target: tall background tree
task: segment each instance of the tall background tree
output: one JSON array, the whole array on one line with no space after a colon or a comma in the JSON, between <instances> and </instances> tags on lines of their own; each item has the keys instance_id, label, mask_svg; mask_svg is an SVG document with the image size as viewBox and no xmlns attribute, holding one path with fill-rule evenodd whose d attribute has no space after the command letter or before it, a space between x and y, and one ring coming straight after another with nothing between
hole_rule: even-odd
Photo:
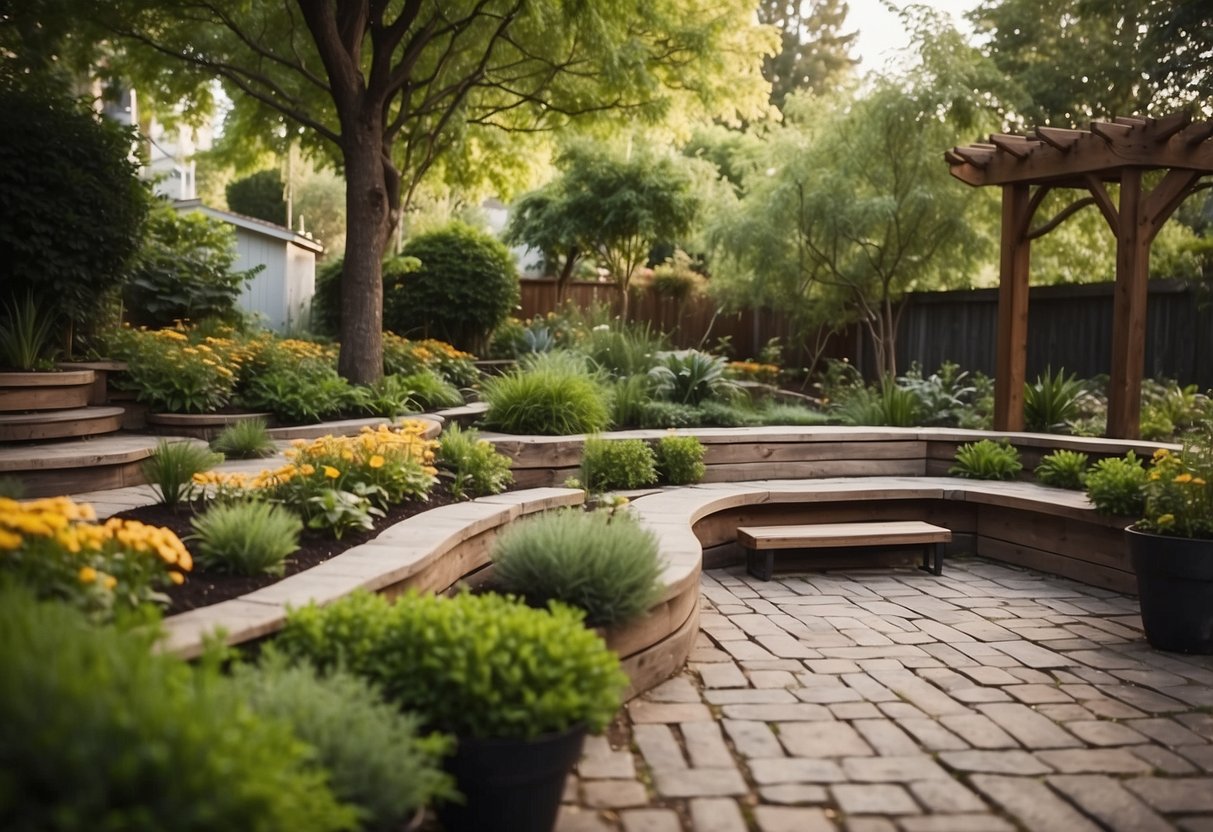
<instances>
[{"instance_id":1,"label":"tall background tree","mask_svg":"<svg viewBox=\"0 0 1213 832\"><path fill-rule=\"evenodd\" d=\"M745 0L632 0L600 4L553 0L409 0L395 5L379 0L298 0L271 4L224 0L81 0L73 10L104 29L123 52L119 64L161 101L198 90L217 77L233 100L232 124L248 128L249 139L291 132L305 150L328 159L345 173L348 229L342 284L341 372L349 379L367 383L382 374L382 261L393 231L423 182L438 169L458 170L462 159L492 165L478 150L499 139L488 128L525 134L566 125L573 119L675 120L692 116L753 117L761 114L767 93L758 62L771 41Z\"/></svg>"},{"instance_id":2,"label":"tall background tree","mask_svg":"<svg viewBox=\"0 0 1213 832\"><path fill-rule=\"evenodd\" d=\"M780 39L779 51L763 59L763 75L771 85L770 103L782 110L789 95L797 91L821 94L832 91L854 68L858 62L850 53L857 36L857 30L845 32L848 4L843 0L760 0L757 12L760 21L777 28Z\"/></svg>"}]
</instances>

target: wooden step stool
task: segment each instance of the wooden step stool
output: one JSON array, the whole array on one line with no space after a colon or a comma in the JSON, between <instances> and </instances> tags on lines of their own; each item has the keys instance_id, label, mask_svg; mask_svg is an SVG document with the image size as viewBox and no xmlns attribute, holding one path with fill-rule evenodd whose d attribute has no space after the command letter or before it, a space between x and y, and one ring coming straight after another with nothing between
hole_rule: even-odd
<instances>
[{"instance_id":1,"label":"wooden step stool","mask_svg":"<svg viewBox=\"0 0 1213 832\"><path fill-rule=\"evenodd\" d=\"M745 526L737 528L737 541L747 552L747 571L761 580L770 580L773 574L775 551L791 549L831 549L850 548L874 550L905 546L922 546L923 562L920 568L935 575L942 574L942 545L952 540L951 530L920 521L888 521L806 525L761 526Z\"/></svg>"}]
</instances>

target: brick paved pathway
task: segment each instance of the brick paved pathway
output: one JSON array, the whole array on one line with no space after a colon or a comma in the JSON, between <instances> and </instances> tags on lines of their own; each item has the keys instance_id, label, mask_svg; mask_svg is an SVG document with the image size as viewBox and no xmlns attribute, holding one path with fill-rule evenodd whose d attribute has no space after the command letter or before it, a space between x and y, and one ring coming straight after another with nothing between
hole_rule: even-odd
<instances>
[{"instance_id":1,"label":"brick paved pathway","mask_svg":"<svg viewBox=\"0 0 1213 832\"><path fill-rule=\"evenodd\" d=\"M1142 640L1135 599L1049 576L975 560L950 560L942 579L906 569L784 576L765 583L749 579L741 568L706 572L702 582L702 630L687 670L628 706L611 738L592 738L567 792L558 832L746 832L894 832L977 832L1021 829L1044 832L1187 830L1213 832L1213 657L1184 657L1152 651Z\"/></svg>"}]
</instances>

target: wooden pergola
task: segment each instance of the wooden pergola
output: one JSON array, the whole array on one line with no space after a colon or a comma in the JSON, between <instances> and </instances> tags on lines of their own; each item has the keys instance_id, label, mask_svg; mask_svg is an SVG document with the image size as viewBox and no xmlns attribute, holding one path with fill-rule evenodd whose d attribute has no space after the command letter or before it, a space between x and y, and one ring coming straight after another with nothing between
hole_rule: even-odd
<instances>
[{"instance_id":1,"label":"wooden pergola","mask_svg":"<svg viewBox=\"0 0 1213 832\"><path fill-rule=\"evenodd\" d=\"M1155 235L1183 200L1193 192L1212 183L1200 183L1201 178L1213 172L1213 121L1194 121L1184 112L1159 118L1124 117L1108 122L1093 122L1087 130L1038 127L1029 135L993 134L987 142L952 148L944 154L952 175L971 186L999 185L1003 189L994 427L998 430L1022 430L1027 337L1030 244L1090 204L1099 208L1117 238L1111 373L1107 436L1137 439L1144 360L1149 252ZM1047 221L1034 226L1033 217L1046 196L1055 189L1070 189L1088 192ZM1143 185L1143 174L1158 170L1168 171L1148 192ZM1119 184L1119 198L1114 202L1106 183Z\"/></svg>"}]
</instances>

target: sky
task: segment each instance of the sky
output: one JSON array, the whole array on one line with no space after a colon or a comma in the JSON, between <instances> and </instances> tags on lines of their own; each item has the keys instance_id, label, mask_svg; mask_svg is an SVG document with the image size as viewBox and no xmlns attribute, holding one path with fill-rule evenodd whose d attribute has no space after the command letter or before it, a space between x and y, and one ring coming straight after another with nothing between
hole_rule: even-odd
<instances>
[{"instance_id":1,"label":"sky","mask_svg":"<svg viewBox=\"0 0 1213 832\"><path fill-rule=\"evenodd\" d=\"M880 69L889 57L893 56L897 50L908 45L909 38L897 15L888 10L880 0L848 0L849 11L846 26L847 31L858 29L859 34L854 55L861 58L860 71L865 72ZM971 33L971 27L962 16L978 4L978 0L918 0L918 4L932 7L951 15L956 26L962 33ZM894 0L899 6L908 4L908 0Z\"/></svg>"}]
</instances>

